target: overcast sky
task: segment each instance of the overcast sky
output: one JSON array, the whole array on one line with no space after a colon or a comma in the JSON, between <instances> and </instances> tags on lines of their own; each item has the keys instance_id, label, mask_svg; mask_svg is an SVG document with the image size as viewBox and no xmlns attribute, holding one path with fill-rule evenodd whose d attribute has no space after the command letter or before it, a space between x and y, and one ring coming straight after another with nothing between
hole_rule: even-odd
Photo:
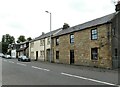
<instances>
[{"instance_id":1,"label":"overcast sky","mask_svg":"<svg viewBox=\"0 0 120 87\"><path fill-rule=\"evenodd\" d=\"M27 37L31 37L34 38L39 36L43 33L41 32L45 32L45 33L50 31L50 27L49 29L50 23L49 24L50 19L50 15L44 11L48 11L52 13L52 30L54 30L62 27L64 23L68 23L70 26L74 26L91 20L96 18L104 16L112 13L115 12L115 7L113 2L114 0L0 0L0 39L1 41L2 35L7 34L9 34L15 37L17 41L18 36L23 35L25 35L26 39ZM115 0L116 1L118 0Z\"/></svg>"}]
</instances>

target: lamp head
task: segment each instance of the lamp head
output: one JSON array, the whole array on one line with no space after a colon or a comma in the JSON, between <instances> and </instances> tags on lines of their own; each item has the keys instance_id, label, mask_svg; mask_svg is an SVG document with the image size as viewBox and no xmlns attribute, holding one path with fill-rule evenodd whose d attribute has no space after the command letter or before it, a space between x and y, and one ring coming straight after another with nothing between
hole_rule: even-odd
<instances>
[{"instance_id":1,"label":"lamp head","mask_svg":"<svg viewBox=\"0 0 120 87\"><path fill-rule=\"evenodd\" d=\"M49 13L49 11L44 11L47 13Z\"/></svg>"}]
</instances>

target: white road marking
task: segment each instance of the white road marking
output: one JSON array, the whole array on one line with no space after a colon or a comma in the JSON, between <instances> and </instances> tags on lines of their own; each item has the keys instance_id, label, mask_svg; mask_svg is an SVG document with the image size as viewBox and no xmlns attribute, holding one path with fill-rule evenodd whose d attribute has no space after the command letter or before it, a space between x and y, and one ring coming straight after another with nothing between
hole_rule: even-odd
<instances>
[{"instance_id":1,"label":"white road marking","mask_svg":"<svg viewBox=\"0 0 120 87\"><path fill-rule=\"evenodd\" d=\"M83 77L75 75L64 73L63 72L60 74L67 76L78 78L91 81L104 84L109 85L118 86L115 84L110 83L97 80L88 78Z\"/></svg>"},{"instance_id":2,"label":"white road marking","mask_svg":"<svg viewBox=\"0 0 120 87\"><path fill-rule=\"evenodd\" d=\"M9 63L15 63L13 61L9 61Z\"/></svg>"},{"instance_id":3,"label":"white road marking","mask_svg":"<svg viewBox=\"0 0 120 87\"><path fill-rule=\"evenodd\" d=\"M48 69L43 69L43 70L47 71L51 71Z\"/></svg>"},{"instance_id":4,"label":"white road marking","mask_svg":"<svg viewBox=\"0 0 120 87\"><path fill-rule=\"evenodd\" d=\"M48 69L41 68L33 66L32 66L32 68L38 69L46 71L51 71Z\"/></svg>"},{"instance_id":5,"label":"white road marking","mask_svg":"<svg viewBox=\"0 0 120 87\"><path fill-rule=\"evenodd\" d=\"M17 64L19 65L26 66L26 64L18 63Z\"/></svg>"}]
</instances>

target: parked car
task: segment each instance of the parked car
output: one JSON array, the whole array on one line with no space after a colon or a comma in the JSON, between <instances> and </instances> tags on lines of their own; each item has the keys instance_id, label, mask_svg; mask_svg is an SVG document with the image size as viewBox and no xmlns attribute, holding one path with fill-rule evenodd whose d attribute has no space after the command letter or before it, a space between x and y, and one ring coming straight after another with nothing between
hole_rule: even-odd
<instances>
[{"instance_id":1,"label":"parked car","mask_svg":"<svg viewBox=\"0 0 120 87\"><path fill-rule=\"evenodd\" d=\"M18 61L29 62L31 61L30 58L29 58L25 56L19 56L18 59Z\"/></svg>"},{"instance_id":2,"label":"parked car","mask_svg":"<svg viewBox=\"0 0 120 87\"><path fill-rule=\"evenodd\" d=\"M5 58L5 55L2 53L0 53L0 57Z\"/></svg>"},{"instance_id":3,"label":"parked car","mask_svg":"<svg viewBox=\"0 0 120 87\"><path fill-rule=\"evenodd\" d=\"M4 56L3 55L3 53L0 53L0 57Z\"/></svg>"},{"instance_id":4,"label":"parked car","mask_svg":"<svg viewBox=\"0 0 120 87\"><path fill-rule=\"evenodd\" d=\"M5 55L6 60L7 59L11 59L11 56L9 55Z\"/></svg>"}]
</instances>

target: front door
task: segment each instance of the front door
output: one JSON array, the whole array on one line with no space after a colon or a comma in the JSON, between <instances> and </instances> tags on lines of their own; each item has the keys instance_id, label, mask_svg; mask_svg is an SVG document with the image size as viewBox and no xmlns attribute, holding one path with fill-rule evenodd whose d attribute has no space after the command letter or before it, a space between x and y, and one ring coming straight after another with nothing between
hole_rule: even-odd
<instances>
[{"instance_id":1,"label":"front door","mask_svg":"<svg viewBox=\"0 0 120 87\"><path fill-rule=\"evenodd\" d=\"M70 50L70 64L74 64L74 50Z\"/></svg>"},{"instance_id":2,"label":"front door","mask_svg":"<svg viewBox=\"0 0 120 87\"><path fill-rule=\"evenodd\" d=\"M36 62L38 59L38 51L36 51Z\"/></svg>"},{"instance_id":3,"label":"front door","mask_svg":"<svg viewBox=\"0 0 120 87\"><path fill-rule=\"evenodd\" d=\"M47 61L50 61L50 49L47 49Z\"/></svg>"},{"instance_id":4,"label":"front door","mask_svg":"<svg viewBox=\"0 0 120 87\"><path fill-rule=\"evenodd\" d=\"M112 61L113 69L120 68L120 61L118 55L118 49L116 47L114 50L114 56L112 57Z\"/></svg>"}]
</instances>

